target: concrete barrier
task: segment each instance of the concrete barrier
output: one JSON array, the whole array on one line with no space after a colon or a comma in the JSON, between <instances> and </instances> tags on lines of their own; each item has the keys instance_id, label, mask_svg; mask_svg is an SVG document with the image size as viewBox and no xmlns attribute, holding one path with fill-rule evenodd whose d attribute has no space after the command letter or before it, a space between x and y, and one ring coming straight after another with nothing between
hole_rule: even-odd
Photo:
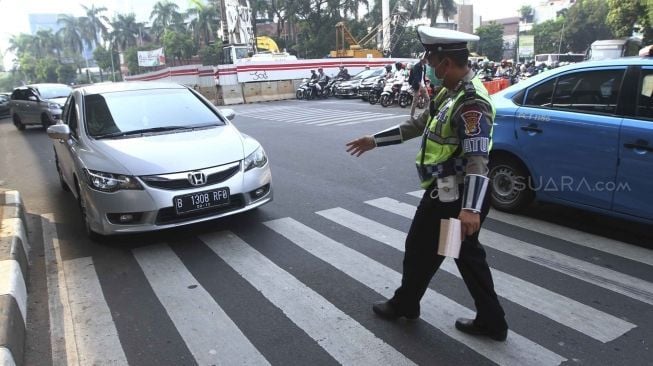
<instances>
[{"instance_id":1,"label":"concrete barrier","mask_svg":"<svg viewBox=\"0 0 653 366\"><path fill-rule=\"evenodd\" d=\"M283 81L278 81L277 89L278 95L279 100L290 99L296 98L295 97L295 93L297 88L294 85L293 81L291 80L285 80Z\"/></svg>"},{"instance_id":2,"label":"concrete barrier","mask_svg":"<svg viewBox=\"0 0 653 366\"><path fill-rule=\"evenodd\" d=\"M261 83L255 82L251 83L243 83L243 94L244 102L247 103L259 102L263 100L262 97L262 92Z\"/></svg>"},{"instance_id":3,"label":"concrete barrier","mask_svg":"<svg viewBox=\"0 0 653 366\"><path fill-rule=\"evenodd\" d=\"M241 84L237 84L233 85L217 85L217 94L216 99L217 101L216 105L224 105L243 104L244 102L243 90Z\"/></svg>"},{"instance_id":4,"label":"concrete barrier","mask_svg":"<svg viewBox=\"0 0 653 366\"><path fill-rule=\"evenodd\" d=\"M26 328L27 306L27 278L29 262L29 247L25 223L24 207L18 191L1 191L0 196L0 286L0 365L10 366L23 364Z\"/></svg>"},{"instance_id":5,"label":"concrete barrier","mask_svg":"<svg viewBox=\"0 0 653 366\"><path fill-rule=\"evenodd\" d=\"M272 81L270 82L260 82L261 88L261 101L270 101L281 100L281 99L278 93L278 81Z\"/></svg>"}]
</instances>

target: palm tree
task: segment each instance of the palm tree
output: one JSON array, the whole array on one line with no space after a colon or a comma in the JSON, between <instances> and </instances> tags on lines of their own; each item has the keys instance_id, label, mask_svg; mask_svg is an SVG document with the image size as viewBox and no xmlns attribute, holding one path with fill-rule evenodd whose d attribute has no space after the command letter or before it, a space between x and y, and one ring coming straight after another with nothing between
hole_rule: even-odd
<instances>
[{"instance_id":1,"label":"palm tree","mask_svg":"<svg viewBox=\"0 0 653 366\"><path fill-rule=\"evenodd\" d=\"M138 33L139 35L140 24L136 22L134 13L132 13L127 15L121 14L117 14L111 23L112 31L109 36L112 43L118 45L119 51L124 51L130 47L136 46Z\"/></svg>"},{"instance_id":2,"label":"palm tree","mask_svg":"<svg viewBox=\"0 0 653 366\"><path fill-rule=\"evenodd\" d=\"M37 42L35 41L35 37L29 34L21 33L17 35L11 35L9 42L9 46L7 50L15 53L18 58L25 54L36 54L38 51L37 46Z\"/></svg>"},{"instance_id":3,"label":"palm tree","mask_svg":"<svg viewBox=\"0 0 653 366\"><path fill-rule=\"evenodd\" d=\"M171 25L177 23L180 17L178 5L167 0L163 1L160 1L155 4L149 18L152 20L152 30L157 40L161 40L160 39L166 29Z\"/></svg>"},{"instance_id":4,"label":"palm tree","mask_svg":"<svg viewBox=\"0 0 653 366\"><path fill-rule=\"evenodd\" d=\"M61 35L63 42L63 46L74 54L81 54L83 47L83 42L84 40L82 36L83 32L83 21L79 18L72 16L73 15L60 14L57 23L63 27L56 34Z\"/></svg>"},{"instance_id":5,"label":"palm tree","mask_svg":"<svg viewBox=\"0 0 653 366\"><path fill-rule=\"evenodd\" d=\"M59 37L53 33L51 29L39 29L36 34L35 38L35 42L39 50L39 57L56 56L57 60L61 62L60 50L61 52L61 41Z\"/></svg>"},{"instance_id":6,"label":"palm tree","mask_svg":"<svg viewBox=\"0 0 653 366\"><path fill-rule=\"evenodd\" d=\"M431 22L431 25L435 25L437 21L437 17L441 14L446 21L453 17L457 12L456 3L452 0L417 0L416 7L418 14L422 14L429 18Z\"/></svg>"},{"instance_id":7,"label":"palm tree","mask_svg":"<svg viewBox=\"0 0 653 366\"><path fill-rule=\"evenodd\" d=\"M189 28L193 32L193 36L196 43L208 45L212 38L212 36L217 30L219 22L217 9L213 5L205 6L196 3L196 7L188 10L187 14L192 19L189 24Z\"/></svg>"},{"instance_id":8,"label":"palm tree","mask_svg":"<svg viewBox=\"0 0 653 366\"><path fill-rule=\"evenodd\" d=\"M98 37L98 33L104 38L108 37L108 32L105 23L109 22L108 18L104 15L100 14L108 9L105 7L100 7L96 8L93 4L90 8L83 5L81 5L84 10L86 14L85 19L85 31L88 37L92 37L92 41L96 46L100 44Z\"/></svg>"}]
</instances>

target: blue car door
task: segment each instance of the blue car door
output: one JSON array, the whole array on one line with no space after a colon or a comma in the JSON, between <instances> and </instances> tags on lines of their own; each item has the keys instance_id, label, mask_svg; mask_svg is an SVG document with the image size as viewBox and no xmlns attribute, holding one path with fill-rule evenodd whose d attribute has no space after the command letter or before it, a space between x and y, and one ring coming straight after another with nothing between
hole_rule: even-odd
<instances>
[{"instance_id":1,"label":"blue car door","mask_svg":"<svg viewBox=\"0 0 653 366\"><path fill-rule=\"evenodd\" d=\"M573 70L552 77L528 89L523 105L517 111L515 128L520 147L531 169L532 177L531 186L542 200L561 200L610 210L614 193L603 188L615 182L621 117L615 115L625 67L584 70Z\"/></svg>"},{"instance_id":2,"label":"blue car door","mask_svg":"<svg viewBox=\"0 0 653 366\"><path fill-rule=\"evenodd\" d=\"M620 162L618 166L614 198L613 210L617 212L653 220L653 170L653 67L643 68L639 80L635 116L629 118L625 118L621 128L619 151Z\"/></svg>"}]
</instances>

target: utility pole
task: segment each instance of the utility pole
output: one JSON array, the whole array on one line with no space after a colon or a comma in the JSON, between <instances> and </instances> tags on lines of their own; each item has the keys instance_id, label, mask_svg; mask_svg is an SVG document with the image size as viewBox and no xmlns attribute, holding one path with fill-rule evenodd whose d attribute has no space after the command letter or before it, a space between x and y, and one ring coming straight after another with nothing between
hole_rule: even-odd
<instances>
[{"instance_id":1,"label":"utility pole","mask_svg":"<svg viewBox=\"0 0 653 366\"><path fill-rule=\"evenodd\" d=\"M390 21L389 0L382 0L382 49L384 53L390 49Z\"/></svg>"}]
</instances>

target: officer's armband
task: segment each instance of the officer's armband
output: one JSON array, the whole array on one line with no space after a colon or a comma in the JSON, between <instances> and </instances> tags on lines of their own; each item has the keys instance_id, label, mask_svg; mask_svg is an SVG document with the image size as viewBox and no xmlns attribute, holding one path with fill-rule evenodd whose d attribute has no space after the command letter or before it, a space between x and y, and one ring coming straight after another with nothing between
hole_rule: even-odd
<instances>
[{"instance_id":1,"label":"officer's armband","mask_svg":"<svg viewBox=\"0 0 653 366\"><path fill-rule=\"evenodd\" d=\"M480 213L489 182L489 178L481 175L473 174L467 174L464 179L464 189L462 203L462 207L463 209L472 211L476 213Z\"/></svg>"},{"instance_id":2,"label":"officer's armband","mask_svg":"<svg viewBox=\"0 0 653 366\"><path fill-rule=\"evenodd\" d=\"M389 145L398 144L402 143L403 141L400 127L398 126L393 127L377 133L373 136L376 146L380 147Z\"/></svg>"}]
</instances>

